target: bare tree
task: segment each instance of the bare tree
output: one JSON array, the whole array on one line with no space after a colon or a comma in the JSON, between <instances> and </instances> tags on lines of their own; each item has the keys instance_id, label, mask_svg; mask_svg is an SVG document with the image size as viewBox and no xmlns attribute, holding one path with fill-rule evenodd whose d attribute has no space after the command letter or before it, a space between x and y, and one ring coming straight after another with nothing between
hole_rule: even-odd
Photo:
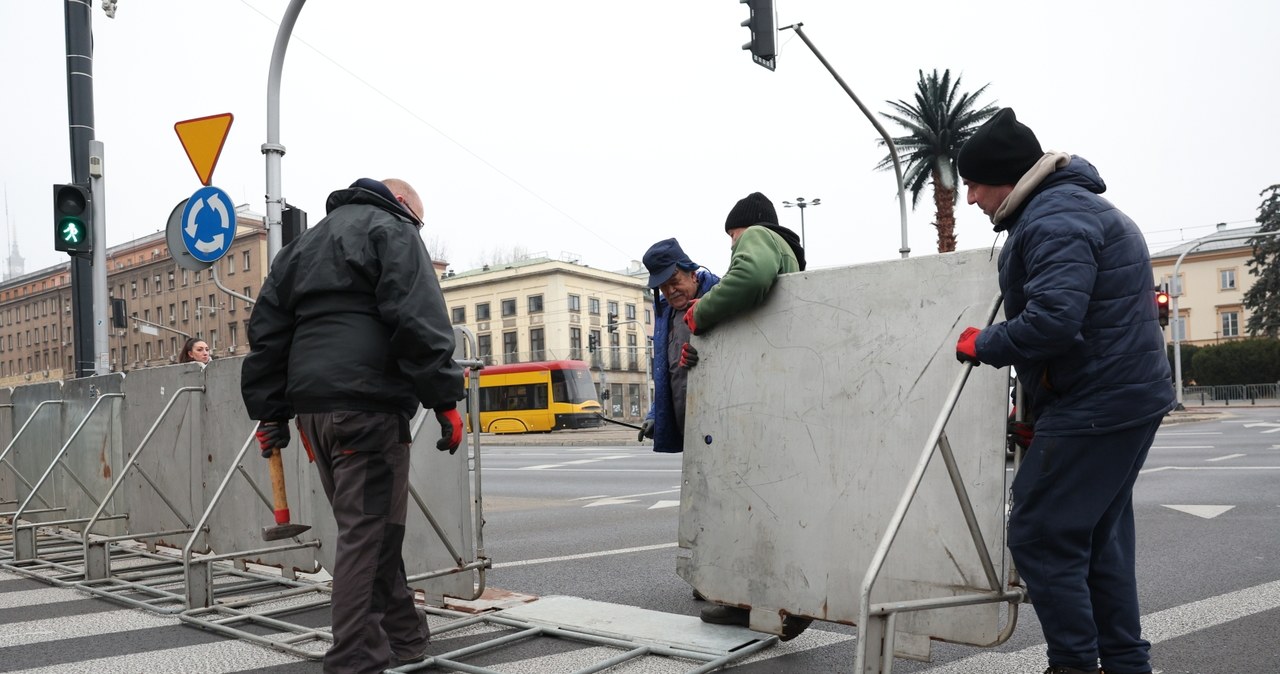
<instances>
[{"instance_id":1,"label":"bare tree","mask_svg":"<svg viewBox=\"0 0 1280 674\"><path fill-rule=\"evenodd\" d=\"M497 266L506 265L527 258L529 254L527 247L519 244L514 244L507 246L496 246L484 249L478 259L472 260L472 265L477 268L485 266Z\"/></svg>"},{"instance_id":2,"label":"bare tree","mask_svg":"<svg viewBox=\"0 0 1280 674\"><path fill-rule=\"evenodd\" d=\"M432 260L439 262L449 262L447 241L446 243L439 234L433 234L430 238L425 240L425 245Z\"/></svg>"}]
</instances>

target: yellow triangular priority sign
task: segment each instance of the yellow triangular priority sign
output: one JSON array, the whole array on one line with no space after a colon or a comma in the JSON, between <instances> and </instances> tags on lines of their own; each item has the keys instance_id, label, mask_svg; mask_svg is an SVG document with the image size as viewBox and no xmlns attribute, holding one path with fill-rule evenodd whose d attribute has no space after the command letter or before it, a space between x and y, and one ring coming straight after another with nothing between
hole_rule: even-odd
<instances>
[{"instance_id":1,"label":"yellow triangular priority sign","mask_svg":"<svg viewBox=\"0 0 1280 674\"><path fill-rule=\"evenodd\" d=\"M234 117L230 112L216 115L176 122L174 128L201 183L206 186L211 185L211 177Z\"/></svg>"}]
</instances>

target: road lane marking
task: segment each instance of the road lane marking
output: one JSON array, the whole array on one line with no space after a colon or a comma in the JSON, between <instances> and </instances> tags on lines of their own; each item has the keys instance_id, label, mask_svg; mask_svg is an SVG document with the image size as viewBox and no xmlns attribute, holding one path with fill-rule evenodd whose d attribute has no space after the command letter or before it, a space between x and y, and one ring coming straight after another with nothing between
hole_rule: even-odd
<instances>
[{"instance_id":1,"label":"road lane marking","mask_svg":"<svg viewBox=\"0 0 1280 674\"><path fill-rule=\"evenodd\" d=\"M1160 449L1214 449L1216 446L1206 445L1163 445L1159 446L1153 446L1151 449L1155 450Z\"/></svg>"},{"instance_id":2,"label":"road lane marking","mask_svg":"<svg viewBox=\"0 0 1280 674\"><path fill-rule=\"evenodd\" d=\"M1161 504L1167 508L1206 519L1212 519L1236 507L1232 505L1181 505Z\"/></svg>"},{"instance_id":3,"label":"road lane marking","mask_svg":"<svg viewBox=\"0 0 1280 674\"><path fill-rule=\"evenodd\" d=\"M617 459L630 458L625 456L606 456L587 459L580 459L551 464L543 464L524 467L516 470L545 470L555 468L561 468L566 466L587 464Z\"/></svg>"},{"instance_id":4,"label":"road lane marking","mask_svg":"<svg viewBox=\"0 0 1280 674\"><path fill-rule=\"evenodd\" d=\"M1280 466L1163 466L1155 468L1145 469L1139 472L1142 474L1172 470L1177 471L1210 471L1233 470L1241 471L1258 470L1280 470Z\"/></svg>"},{"instance_id":5,"label":"road lane marking","mask_svg":"<svg viewBox=\"0 0 1280 674\"><path fill-rule=\"evenodd\" d=\"M676 493L680 491L680 487L652 492L615 496L600 497L599 499L585 505L582 507L591 507L605 505L615 505L638 502L636 501L643 497ZM586 500L581 498L572 500Z\"/></svg>"},{"instance_id":6,"label":"road lane marking","mask_svg":"<svg viewBox=\"0 0 1280 674\"><path fill-rule=\"evenodd\" d=\"M515 567L584 559L658 550L677 547L677 543L669 543L600 551L596 552L526 560L498 563L491 565L494 569Z\"/></svg>"},{"instance_id":7,"label":"road lane marking","mask_svg":"<svg viewBox=\"0 0 1280 674\"><path fill-rule=\"evenodd\" d=\"M1177 606L1141 617L1143 635L1152 645L1257 614L1280 608L1280 580L1267 583ZM927 674L971 674L976 671L991 674L1012 674L1037 670L1045 665L1045 643L1014 652L1006 653L987 652L926 670Z\"/></svg>"},{"instance_id":8,"label":"road lane marking","mask_svg":"<svg viewBox=\"0 0 1280 674\"><path fill-rule=\"evenodd\" d=\"M487 472L502 472L525 471L535 469L550 472L576 472L580 473L587 472L632 473L664 473L668 472L675 473L681 473L682 469L678 468L670 469L616 469L594 468L571 468L557 467L561 464L549 464L544 466L516 468L492 468L486 465L483 470Z\"/></svg>"},{"instance_id":9,"label":"road lane marking","mask_svg":"<svg viewBox=\"0 0 1280 674\"><path fill-rule=\"evenodd\" d=\"M65 674L70 671L82 674L115 674L121 672L149 672L172 671L179 662L181 671L196 674L215 674L264 669L268 667L295 664L299 662L299 658L245 641L237 640L225 640L210 643L149 651L139 653L70 662L50 666L20 670L24 674Z\"/></svg>"},{"instance_id":10,"label":"road lane marking","mask_svg":"<svg viewBox=\"0 0 1280 674\"><path fill-rule=\"evenodd\" d=\"M1204 461L1209 462L1213 462L1227 460L1246 456L1246 454L1240 453L1234 453L1228 455L1207 459Z\"/></svg>"},{"instance_id":11,"label":"road lane marking","mask_svg":"<svg viewBox=\"0 0 1280 674\"><path fill-rule=\"evenodd\" d=\"M681 502L678 500L659 500L653 505L647 509L660 509L679 506Z\"/></svg>"},{"instance_id":12,"label":"road lane marking","mask_svg":"<svg viewBox=\"0 0 1280 674\"><path fill-rule=\"evenodd\" d=\"M1223 432L1194 432L1175 431L1171 432L1159 432L1160 437L1175 436L1187 436L1210 435L1221 435Z\"/></svg>"}]
</instances>

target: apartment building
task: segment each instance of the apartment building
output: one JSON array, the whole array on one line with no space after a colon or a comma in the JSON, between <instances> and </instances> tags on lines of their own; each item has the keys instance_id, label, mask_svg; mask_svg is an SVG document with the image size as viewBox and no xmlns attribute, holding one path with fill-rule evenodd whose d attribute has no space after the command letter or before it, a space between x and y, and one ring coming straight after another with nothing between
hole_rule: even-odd
<instances>
[{"instance_id":1,"label":"apartment building","mask_svg":"<svg viewBox=\"0 0 1280 674\"><path fill-rule=\"evenodd\" d=\"M653 323L651 294L645 286L647 274L637 262L624 272L603 271L575 262L538 257L458 273L448 272L442 277L441 284L453 324L469 328L476 335L479 357L488 363L509 363L548 360L574 359L590 363L598 393L610 392L604 407L610 415L635 419L645 415L651 396L649 368ZM616 316L616 330L609 331L609 315ZM598 345L593 353L589 350L592 343Z\"/></svg>"},{"instance_id":2,"label":"apartment building","mask_svg":"<svg viewBox=\"0 0 1280 674\"><path fill-rule=\"evenodd\" d=\"M198 273L179 268L170 256L163 231L107 249L108 297L124 301L127 319L125 328L110 327L108 334L108 355L112 372L176 363L182 345L191 335L207 341L217 358L248 353L245 329L251 305L222 291L217 284L242 295L256 298L267 268L265 218L243 206L237 209L237 235L228 253L216 263L217 281L212 268ZM72 378L75 373L69 262L9 279L0 284L0 386L14 386L38 380Z\"/></svg>"},{"instance_id":3,"label":"apartment building","mask_svg":"<svg viewBox=\"0 0 1280 674\"><path fill-rule=\"evenodd\" d=\"M1176 333L1180 342L1204 346L1247 336L1244 330L1249 315L1243 304L1243 297L1256 279L1249 273L1247 263L1253 257L1248 237L1259 230L1259 226L1229 229L1223 224L1213 233L1152 255L1154 284L1166 284L1171 292L1177 293L1177 316L1171 316L1165 337L1171 341ZM1183 252L1187 252L1174 279L1174 267Z\"/></svg>"}]
</instances>

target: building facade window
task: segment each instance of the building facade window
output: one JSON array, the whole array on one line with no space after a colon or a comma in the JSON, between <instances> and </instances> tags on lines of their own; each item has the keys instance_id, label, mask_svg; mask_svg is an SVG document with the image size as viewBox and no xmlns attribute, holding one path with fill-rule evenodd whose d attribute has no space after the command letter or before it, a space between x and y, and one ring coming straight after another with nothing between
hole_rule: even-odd
<instances>
[{"instance_id":1,"label":"building facade window","mask_svg":"<svg viewBox=\"0 0 1280 674\"><path fill-rule=\"evenodd\" d=\"M582 346L581 329L576 327L571 327L569 331L570 345L570 351L569 358L576 360L583 360L582 353Z\"/></svg>"},{"instance_id":2,"label":"building facade window","mask_svg":"<svg viewBox=\"0 0 1280 674\"><path fill-rule=\"evenodd\" d=\"M568 297L568 308L571 313L580 313L581 309L580 302L580 295L570 294Z\"/></svg>"},{"instance_id":3,"label":"building facade window","mask_svg":"<svg viewBox=\"0 0 1280 674\"><path fill-rule=\"evenodd\" d=\"M600 302L599 298L593 297L588 297L588 314L593 315L600 315Z\"/></svg>"},{"instance_id":4,"label":"building facade window","mask_svg":"<svg viewBox=\"0 0 1280 674\"><path fill-rule=\"evenodd\" d=\"M639 369L639 365L637 345L637 335L634 332L627 334L627 356L628 368L634 371Z\"/></svg>"},{"instance_id":5,"label":"building facade window","mask_svg":"<svg viewBox=\"0 0 1280 674\"><path fill-rule=\"evenodd\" d=\"M625 305L625 319L631 321L635 321L637 316L637 308L635 304L629 303Z\"/></svg>"},{"instance_id":6,"label":"building facade window","mask_svg":"<svg viewBox=\"0 0 1280 674\"><path fill-rule=\"evenodd\" d=\"M518 346L517 333L513 331L503 333L503 362L508 364L519 362L518 357Z\"/></svg>"},{"instance_id":7,"label":"building facade window","mask_svg":"<svg viewBox=\"0 0 1280 674\"><path fill-rule=\"evenodd\" d=\"M528 311L530 314L537 313L541 313L543 310L543 299L542 295L531 295L527 297L528 303Z\"/></svg>"},{"instance_id":8,"label":"building facade window","mask_svg":"<svg viewBox=\"0 0 1280 674\"><path fill-rule=\"evenodd\" d=\"M603 344L601 340L601 332L598 330L591 330L589 334L589 341L595 344L596 351L591 354L591 361L592 365L599 366L603 363Z\"/></svg>"},{"instance_id":9,"label":"building facade window","mask_svg":"<svg viewBox=\"0 0 1280 674\"><path fill-rule=\"evenodd\" d=\"M1235 311L1224 311L1220 313L1221 319L1221 337L1239 337L1239 313Z\"/></svg>"},{"instance_id":10,"label":"building facade window","mask_svg":"<svg viewBox=\"0 0 1280 674\"><path fill-rule=\"evenodd\" d=\"M609 334L609 367L614 370L621 370L620 335L616 332Z\"/></svg>"},{"instance_id":11,"label":"building facade window","mask_svg":"<svg viewBox=\"0 0 1280 674\"><path fill-rule=\"evenodd\" d=\"M477 321L489 321L491 316L490 311L490 305L487 303L477 303L475 307L475 312Z\"/></svg>"},{"instance_id":12,"label":"building facade window","mask_svg":"<svg viewBox=\"0 0 1280 674\"><path fill-rule=\"evenodd\" d=\"M546 359L544 328L534 328L529 330L530 352L530 360L535 361L542 361Z\"/></svg>"},{"instance_id":13,"label":"building facade window","mask_svg":"<svg viewBox=\"0 0 1280 674\"><path fill-rule=\"evenodd\" d=\"M243 271L247 272L251 270L251 251L244 251L243 256Z\"/></svg>"},{"instance_id":14,"label":"building facade window","mask_svg":"<svg viewBox=\"0 0 1280 674\"><path fill-rule=\"evenodd\" d=\"M477 336L477 346L479 359L487 365L493 364L493 356L491 335L487 334L482 334Z\"/></svg>"},{"instance_id":15,"label":"building facade window","mask_svg":"<svg viewBox=\"0 0 1280 674\"><path fill-rule=\"evenodd\" d=\"M619 303L616 301L609 301L607 304L607 313L612 316L616 317L619 316Z\"/></svg>"},{"instance_id":16,"label":"building facade window","mask_svg":"<svg viewBox=\"0 0 1280 674\"><path fill-rule=\"evenodd\" d=\"M451 308L451 320L452 324L458 325L466 323L466 313L464 305Z\"/></svg>"},{"instance_id":17,"label":"building facade window","mask_svg":"<svg viewBox=\"0 0 1280 674\"><path fill-rule=\"evenodd\" d=\"M512 299L505 299L501 301L501 310L503 318L512 317L516 315L516 301L513 297Z\"/></svg>"},{"instance_id":18,"label":"building facade window","mask_svg":"<svg viewBox=\"0 0 1280 674\"><path fill-rule=\"evenodd\" d=\"M1225 269L1219 271L1220 283L1220 290L1232 290L1236 289L1236 276L1235 269Z\"/></svg>"}]
</instances>

